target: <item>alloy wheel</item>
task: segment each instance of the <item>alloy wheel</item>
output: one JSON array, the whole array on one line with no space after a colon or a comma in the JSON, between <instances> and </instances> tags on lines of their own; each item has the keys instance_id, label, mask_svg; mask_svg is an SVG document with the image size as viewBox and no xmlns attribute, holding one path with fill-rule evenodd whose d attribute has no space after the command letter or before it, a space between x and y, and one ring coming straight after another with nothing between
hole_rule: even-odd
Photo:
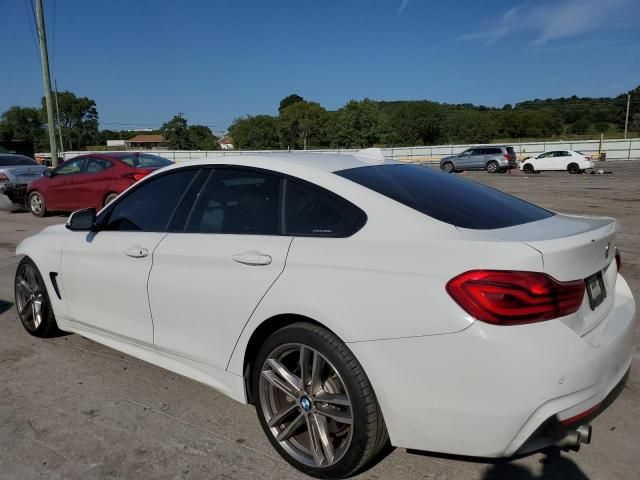
<instances>
[{"instance_id":1,"label":"alloy wheel","mask_svg":"<svg viewBox=\"0 0 640 480\"><path fill-rule=\"evenodd\" d=\"M27 263L20 266L15 278L16 304L20 318L27 329L31 331L37 330L43 322L45 315L45 308L46 297L44 292L44 288L40 281L33 265Z\"/></svg>"},{"instance_id":2,"label":"alloy wheel","mask_svg":"<svg viewBox=\"0 0 640 480\"><path fill-rule=\"evenodd\" d=\"M43 208L43 201L39 194L35 194L30 197L29 203L31 210L34 214L38 215L42 212Z\"/></svg>"},{"instance_id":3,"label":"alloy wheel","mask_svg":"<svg viewBox=\"0 0 640 480\"><path fill-rule=\"evenodd\" d=\"M339 462L349 448L353 434L353 407L344 382L334 366L318 351L306 345L294 343L280 345L268 356L261 369L259 385L261 392L260 405L269 429L276 440L294 459L306 465L316 467L328 467Z\"/></svg>"}]
</instances>

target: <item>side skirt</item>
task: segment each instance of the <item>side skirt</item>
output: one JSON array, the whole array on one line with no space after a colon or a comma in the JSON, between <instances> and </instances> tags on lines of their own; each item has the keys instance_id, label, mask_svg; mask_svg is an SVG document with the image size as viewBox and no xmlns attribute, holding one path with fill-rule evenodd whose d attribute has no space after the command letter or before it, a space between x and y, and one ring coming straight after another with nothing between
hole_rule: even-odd
<instances>
[{"instance_id":1,"label":"side skirt","mask_svg":"<svg viewBox=\"0 0 640 480\"><path fill-rule=\"evenodd\" d=\"M244 377L230 372L164 352L158 350L152 346L137 343L76 321L58 317L57 322L61 330L75 333L99 343L147 362L204 384L241 403L247 404Z\"/></svg>"}]
</instances>

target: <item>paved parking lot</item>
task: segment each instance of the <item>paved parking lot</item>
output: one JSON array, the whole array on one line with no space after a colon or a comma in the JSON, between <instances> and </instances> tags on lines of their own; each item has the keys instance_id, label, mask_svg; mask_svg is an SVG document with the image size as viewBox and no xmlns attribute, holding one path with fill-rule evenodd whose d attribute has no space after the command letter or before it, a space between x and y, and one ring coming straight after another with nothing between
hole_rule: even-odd
<instances>
[{"instance_id":1,"label":"paved parking lot","mask_svg":"<svg viewBox=\"0 0 640 480\"><path fill-rule=\"evenodd\" d=\"M64 222L64 216L36 219L28 213L0 214L0 478L30 479L183 478L281 479L303 477L278 458L261 431L253 407L240 405L204 386L74 335L45 340L32 338L21 328L13 302L13 275L17 261L14 255L16 243L47 225ZM577 453L545 452L511 462L492 463L438 456L413 455L397 449L379 464L360 477L364 479L565 479L639 479L640 463L640 354L636 354L635 364L628 383L619 400L594 422L594 442ZM569 175L565 173L494 175L479 172L463 174L549 208L565 212L616 216L623 227L618 241L623 261L623 273L640 301L640 162L607 162L597 166L612 171L612 175Z\"/></svg>"}]
</instances>

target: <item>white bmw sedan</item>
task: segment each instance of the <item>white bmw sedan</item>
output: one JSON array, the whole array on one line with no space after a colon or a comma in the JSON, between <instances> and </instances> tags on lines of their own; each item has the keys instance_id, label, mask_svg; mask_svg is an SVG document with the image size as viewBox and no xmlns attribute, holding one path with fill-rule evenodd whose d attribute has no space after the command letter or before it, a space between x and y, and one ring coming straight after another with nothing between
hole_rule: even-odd
<instances>
[{"instance_id":1,"label":"white bmw sedan","mask_svg":"<svg viewBox=\"0 0 640 480\"><path fill-rule=\"evenodd\" d=\"M342 479L374 463L385 445L471 456L500 457L522 454L553 444L573 449L590 439L589 421L607 407L622 389L632 361L636 306L626 281L619 274L615 219L557 214L485 186L424 167L385 161L378 150L354 155L289 154L224 157L166 167L133 186L97 214L92 208L73 213L65 225L50 227L20 243L16 251L23 257L15 276L16 307L26 330L37 337L52 336L59 330L76 333L208 385L241 402L255 404L262 428L277 451L296 468L315 477Z\"/></svg>"},{"instance_id":2,"label":"white bmw sedan","mask_svg":"<svg viewBox=\"0 0 640 480\"><path fill-rule=\"evenodd\" d=\"M538 173L541 171L565 171L571 174L583 173L587 169L591 169L595 167L591 157L580 152L569 150L557 150L555 151L547 151L534 157L523 160L520 164L520 170L527 174Z\"/></svg>"}]
</instances>

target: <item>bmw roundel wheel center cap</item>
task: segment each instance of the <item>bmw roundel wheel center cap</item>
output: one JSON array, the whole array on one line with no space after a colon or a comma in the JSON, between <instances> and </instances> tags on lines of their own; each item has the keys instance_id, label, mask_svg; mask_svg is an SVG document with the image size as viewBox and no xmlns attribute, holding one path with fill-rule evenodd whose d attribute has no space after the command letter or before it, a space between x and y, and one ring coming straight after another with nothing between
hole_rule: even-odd
<instances>
[{"instance_id":1,"label":"bmw roundel wheel center cap","mask_svg":"<svg viewBox=\"0 0 640 480\"><path fill-rule=\"evenodd\" d=\"M300 406L304 412L308 412L312 411L313 403L309 397L305 395L304 395L300 398L299 402Z\"/></svg>"}]
</instances>

